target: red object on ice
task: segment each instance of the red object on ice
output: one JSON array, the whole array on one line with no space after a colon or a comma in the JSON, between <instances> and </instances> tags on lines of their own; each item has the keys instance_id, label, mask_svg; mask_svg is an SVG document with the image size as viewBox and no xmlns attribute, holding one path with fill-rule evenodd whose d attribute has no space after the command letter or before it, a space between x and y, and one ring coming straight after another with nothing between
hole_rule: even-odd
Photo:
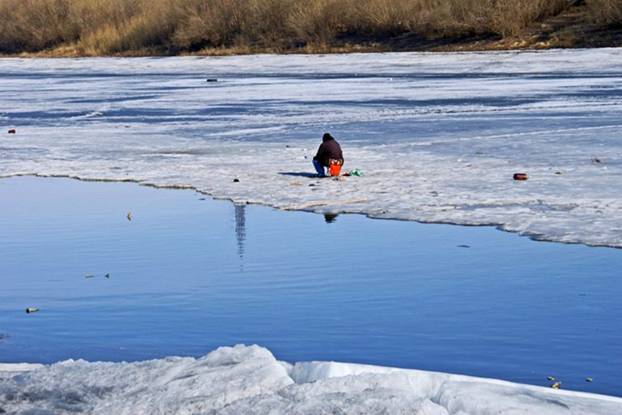
<instances>
[{"instance_id":1,"label":"red object on ice","mask_svg":"<svg viewBox=\"0 0 622 415\"><path fill-rule=\"evenodd\" d=\"M340 175L341 167L342 166L338 164L334 164L329 167L329 172L330 176L334 177Z\"/></svg>"},{"instance_id":2,"label":"red object on ice","mask_svg":"<svg viewBox=\"0 0 622 415\"><path fill-rule=\"evenodd\" d=\"M528 179L528 175L525 173L516 173L513 175L513 179L516 180L520 181L524 181Z\"/></svg>"},{"instance_id":3,"label":"red object on ice","mask_svg":"<svg viewBox=\"0 0 622 415\"><path fill-rule=\"evenodd\" d=\"M329 163L329 174L331 177L335 177L340 175L341 167L342 164L340 160L330 159Z\"/></svg>"},{"instance_id":4,"label":"red object on ice","mask_svg":"<svg viewBox=\"0 0 622 415\"><path fill-rule=\"evenodd\" d=\"M8 132L10 134L16 134L16 130L14 129L9 129Z\"/></svg>"}]
</instances>

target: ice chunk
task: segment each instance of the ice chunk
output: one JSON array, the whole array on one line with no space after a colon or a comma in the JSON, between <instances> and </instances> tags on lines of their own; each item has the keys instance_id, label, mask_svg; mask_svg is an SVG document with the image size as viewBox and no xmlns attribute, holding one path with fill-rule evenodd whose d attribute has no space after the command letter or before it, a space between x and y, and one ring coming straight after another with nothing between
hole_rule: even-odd
<instances>
[{"instance_id":1,"label":"ice chunk","mask_svg":"<svg viewBox=\"0 0 622 415\"><path fill-rule=\"evenodd\" d=\"M0 408L9 413L100 414L194 414L198 413L233 414L390 414L446 415L532 414L545 415L572 414L610 415L622 412L622 399L613 397L516 384L502 381L439 373L332 362L304 362L292 364L277 361L266 348L238 345L234 347L222 347L199 359L175 357L134 363L115 363L76 361L71 360L47 366L35 365L3 365L0 378Z\"/></svg>"}]
</instances>

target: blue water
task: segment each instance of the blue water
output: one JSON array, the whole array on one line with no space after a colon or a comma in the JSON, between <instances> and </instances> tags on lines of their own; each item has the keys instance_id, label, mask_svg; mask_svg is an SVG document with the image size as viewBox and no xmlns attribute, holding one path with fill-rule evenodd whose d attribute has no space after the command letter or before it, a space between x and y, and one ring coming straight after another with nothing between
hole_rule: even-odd
<instances>
[{"instance_id":1,"label":"blue water","mask_svg":"<svg viewBox=\"0 0 622 415\"><path fill-rule=\"evenodd\" d=\"M212 200L192 191L156 189L129 183L96 183L71 180L24 177L0 180L0 362L52 362L73 357L94 360L140 360L171 355L202 355L220 345L256 343L268 347L280 360L337 360L460 373L544 385L549 374L562 380L563 387L622 396L622 330L621 278L622 250L539 242L486 227L465 227L375 220L353 215L330 217L307 213L278 211L260 206L235 206L228 202ZM33 306L41 310L27 315L24 309Z\"/></svg>"}]
</instances>

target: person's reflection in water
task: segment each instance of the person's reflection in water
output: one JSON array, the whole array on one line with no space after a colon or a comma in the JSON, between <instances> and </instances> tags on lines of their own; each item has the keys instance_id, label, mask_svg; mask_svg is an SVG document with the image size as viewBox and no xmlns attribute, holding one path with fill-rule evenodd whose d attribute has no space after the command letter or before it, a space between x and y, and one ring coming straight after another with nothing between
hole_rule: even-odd
<instances>
[{"instance_id":1,"label":"person's reflection in water","mask_svg":"<svg viewBox=\"0 0 622 415\"><path fill-rule=\"evenodd\" d=\"M243 260L244 256L245 241L246 237L245 222L245 210L246 206L242 205L234 204L235 212L235 230L238 248L238 253L239 257Z\"/></svg>"},{"instance_id":2,"label":"person's reflection in water","mask_svg":"<svg viewBox=\"0 0 622 415\"><path fill-rule=\"evenodd\" d=\"M325 213L324 216L325 222L328 224L334 223L339 214L332 213Z\"/></svg>"}]
</instances>

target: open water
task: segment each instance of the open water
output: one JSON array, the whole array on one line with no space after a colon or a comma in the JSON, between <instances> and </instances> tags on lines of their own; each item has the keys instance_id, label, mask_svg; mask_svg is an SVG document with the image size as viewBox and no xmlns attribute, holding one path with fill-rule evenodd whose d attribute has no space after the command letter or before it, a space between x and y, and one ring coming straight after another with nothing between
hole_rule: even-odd
<instances>
[{"instance_id":1,"label":"open water","mask_svg":"<svg viewBox=\"0 0 622 415\"><path fill-rule=\"evenodd\" d=\"M175 355L202 355L218 346L241 343L266 345L281 361L332 360L452 372L547 386L547 375L562 380L564 388L622 396L622 330L621 278L622 250L535 241L488 227L466 227L371 219L357 215L326 216L213 200L191 190L156 189L129 183L85 182L67 179L18 177L0 180L0 362L53 362L65 359L132 361ZM41 309L37 313L25 314L27 306Z\"/></svg>"}]
</instances>

